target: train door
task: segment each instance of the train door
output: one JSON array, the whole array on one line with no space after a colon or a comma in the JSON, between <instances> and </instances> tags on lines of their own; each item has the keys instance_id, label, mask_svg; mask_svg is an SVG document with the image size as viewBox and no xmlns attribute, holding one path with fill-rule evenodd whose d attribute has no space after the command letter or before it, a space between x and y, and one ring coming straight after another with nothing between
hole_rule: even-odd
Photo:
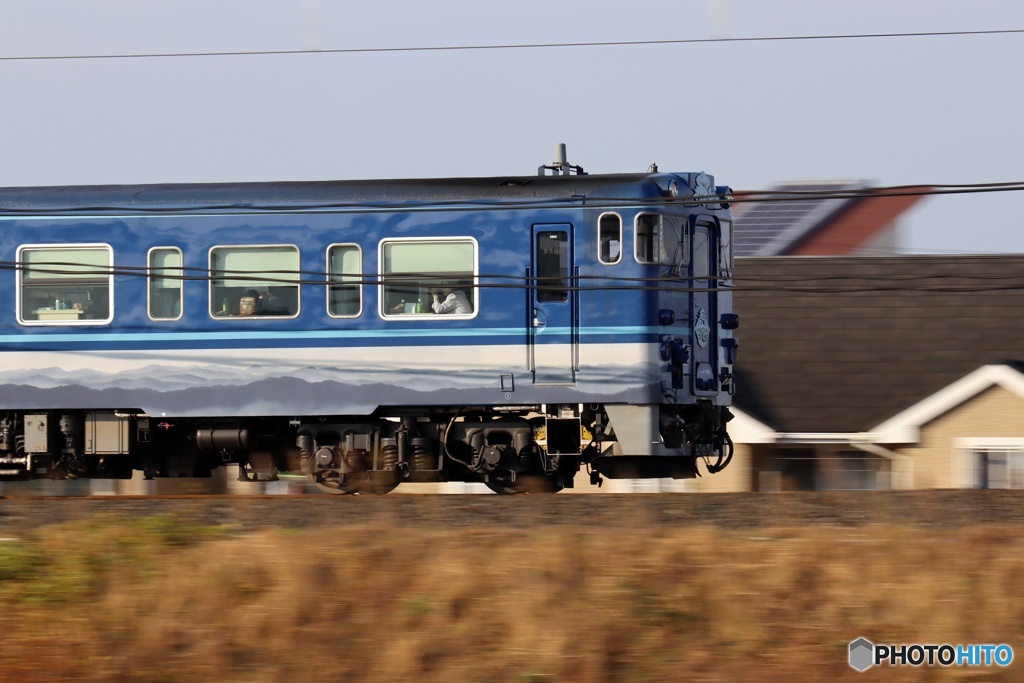
<instances>
[{"instance_id":1,"label":"train door","mask_svg":"<svg viewBox=\"0 0 1024 683\"><path fill-rule=\"evenodd\" d=\"M715 308L715 297L709 290L717 284L716 276L717 268L717 250L715 249L713 224L698 221L694 228L691 259L693 291L691 295L691 320L693 336L692 371L694 396L714 395L718 390L715 369L717 365L716 348L717 312Z\"/></svg>"},{"instance_id":2,"label":"train door","mask_svg":"<svg viewBox=\"0 0 1024 683\"><path fill-rule=\"evenodd\" d=\"M573 254L573 228L571 224L538 224L533 226L533 244L531 277L533 286L528 288L529 304L528 338L533 384L571 384L575 382L575 375L578 333L578 294L572 286L575 281Z\"/></svg>"}]
</instances>

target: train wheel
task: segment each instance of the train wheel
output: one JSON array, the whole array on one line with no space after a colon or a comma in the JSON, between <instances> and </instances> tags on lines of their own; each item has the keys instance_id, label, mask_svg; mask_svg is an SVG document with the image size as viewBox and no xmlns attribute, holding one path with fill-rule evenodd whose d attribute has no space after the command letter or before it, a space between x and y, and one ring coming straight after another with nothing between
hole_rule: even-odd
<instances>
[{"instance_id":1,"label":"train wheel","mask_svg":"<svg viewBox=\"0 0 1024 683\"><path fill-rule=\"evenodd\" d=\"M397 478L394 480L387 479L383 480L367 477L367 479L359 483L359 492L374 495L383 495L388 493L398 486Z\"/></svg>"},{"instance_id":2,"label":"train wheel","mask_svg":"<svg viewBox=\"0 0 1024 683\"><path fill-rule=\"evenodd\" d=\"M327 494L339 495L356 493L359 489L355 482L349 481L341 481L337 474L333 472L318 472L306 475L309 480L317 490Z\"/></svg>"},{"instance_id":3,"label":"train wheel","mask_svg":"<svg viewBox=\"0 0 1024 683\"><path fill-rule=\"evenodd\" d=\"M562 488L555 477L543 475L519 475L515 481L489 481L484 484L495 493L507 495L533 493L531 494L558 493Z\"/></svg>"},{"instance_id":4,"label":"train wheel","mask_svg":"<svg viewBox=\"0 0 1024 683\"><path fill-rule=\"evenodd\" d=\"M360 475L349 475L343 482L335 472L327 471L306 475L315 488L322 492L335 495L353 494L360 493L375 495L383 495L388 493L396 487L399 482L375 480L364 474Z\"/></svg>"}]
</instances>

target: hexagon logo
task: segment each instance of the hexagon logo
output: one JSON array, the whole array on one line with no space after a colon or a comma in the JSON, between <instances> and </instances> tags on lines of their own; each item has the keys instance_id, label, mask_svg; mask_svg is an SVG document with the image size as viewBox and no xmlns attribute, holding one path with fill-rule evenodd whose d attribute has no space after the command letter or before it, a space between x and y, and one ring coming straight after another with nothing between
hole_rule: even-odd
<instances>
[{"instance_id":1,"label":"hexagon logo","mask_svg":"<svg viewBox=\"0 0 1024 683\"><path fill-rule=\"evenodd\" d=\"M862 672L873 666L874 652L874 645L869 641L861 637L850 643L849 648L849 665L858 671Z\"/></svg>"}]
</instances>

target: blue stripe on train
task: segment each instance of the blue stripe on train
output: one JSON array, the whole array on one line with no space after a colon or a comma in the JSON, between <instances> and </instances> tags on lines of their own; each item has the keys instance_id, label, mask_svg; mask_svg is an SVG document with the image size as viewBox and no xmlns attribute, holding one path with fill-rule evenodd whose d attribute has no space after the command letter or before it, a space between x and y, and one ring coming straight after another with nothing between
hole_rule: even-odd
<instances>
[{"instance_id":1,"label":"blue stripe on train","mask_svg":"<svg viewBox=\"0 0 1024 683\"><path fill-rule=\"evenodd\" d=\"M141 333L65 333L0 335L0 352L57 349L119 350L165 348L300 348L338 344L348 346L398 346L424 343L434 339L438 344L455 346L484 344L491 345L525 343L527 332L521 328L461 328L454 329L315 330L311 331L208 332ZM670 331L676 336L686 333L679 328L669 329L652 326L584 327L579 332L580 338L588 343L631 343L656 342L659 335ZM536 343L566 343L570 328L548 328L536 337Z\"/></svg>"}]
</instances>

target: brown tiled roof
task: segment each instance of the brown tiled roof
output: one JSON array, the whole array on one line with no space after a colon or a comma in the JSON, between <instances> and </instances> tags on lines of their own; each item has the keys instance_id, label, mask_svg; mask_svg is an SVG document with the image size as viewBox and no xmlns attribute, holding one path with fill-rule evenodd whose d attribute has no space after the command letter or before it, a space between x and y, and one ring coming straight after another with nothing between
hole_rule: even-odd
<instances>
[{"instance_id":1,"label":"brown tiled roof","mask_svg":"<svg viewBox=\"0 0 1024 683\"><path fill-rule=\"evenodd\" d=\"M1005 256L825 257L786 257L737 259L735 309L740 318L736 406L780 432L863 432L984 364L1024 358L1024 255Z\"/></svg>"},{"instance_id":2,"label":"brown tiled roof","mask_svg":"<svg viewBox=\"0 0 1024 683\"><path fill-rule=\"evenodd\" d=\"M898 190L871 190L864 196L853 202L838 215L788 249L787 255L822 255L854 253L895 221L902 214L922 199L923 195L905 194L910 191L924 192L931 188L902 188Z\"/></svg>"},{"instance_id":3,"label":"brown tiled roof","mask_svg":"<svg viewBox=\"0 0 1024 683\"><path fill-rule=\"evenodd\" d=\"M733 193L737 200L734 209L734 234L736 253L743 256L806 255L847 255L859 253L877 236L892 225L901 215L921 200L932 189L925 186L910 186L891 188L873 188L864 186L861 181L821 181L782 182L764 193L749 191L737 191ZM831 196L790 198L790 193L825 192Z\"/></svg>"}]
</instances>

